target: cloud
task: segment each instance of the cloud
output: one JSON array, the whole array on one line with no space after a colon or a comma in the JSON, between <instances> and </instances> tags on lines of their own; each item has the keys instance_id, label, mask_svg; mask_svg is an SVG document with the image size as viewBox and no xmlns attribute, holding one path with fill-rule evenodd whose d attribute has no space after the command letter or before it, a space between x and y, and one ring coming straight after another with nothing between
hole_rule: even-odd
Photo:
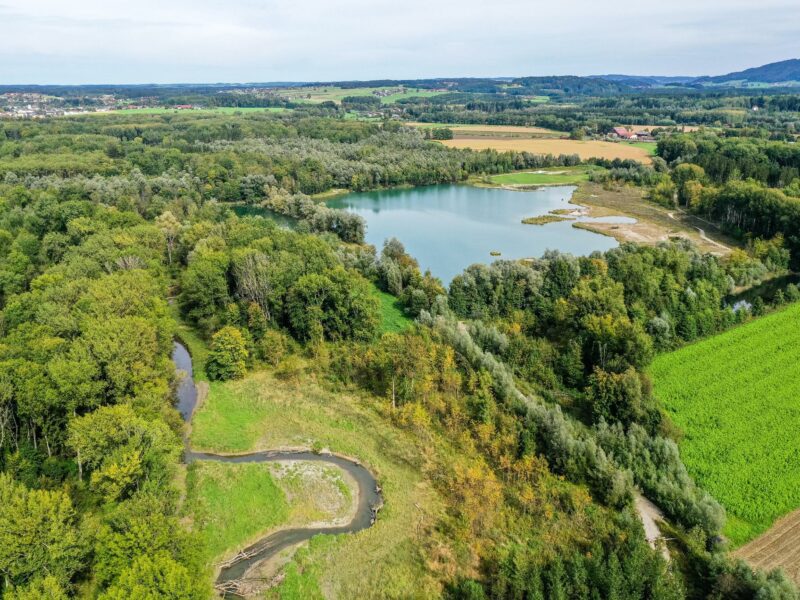
<instances>
[{"instance_id":1,"label":"cloud","mask_svg":"<svg viewBox=\"0 0 800 600\"><path fill-rule=\"evenodd\" d=\"M739 0L674 0L666 4L626 0L600 3L595 0L494 0L391 0L138 0L134 2L80 0L70 3L54 0L0 0L0 83L90 83L304 80L394 78L622 72L649 74L717 74L793 56L800 22L800 4L793 0L763 0L757 5Z\"/></svg>"}]
</instances>

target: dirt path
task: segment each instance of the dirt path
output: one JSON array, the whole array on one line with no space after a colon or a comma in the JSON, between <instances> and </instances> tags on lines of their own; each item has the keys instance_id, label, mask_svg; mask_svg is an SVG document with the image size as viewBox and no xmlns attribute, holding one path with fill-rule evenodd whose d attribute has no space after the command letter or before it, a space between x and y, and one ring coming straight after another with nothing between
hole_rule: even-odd
<instances>
[{"instance_id":1,"label":"dirt path","mask_svg":"<svg viewBox=\"0 0 800 600\"><path fill-rule=\"evenodd\" d=\"M638 492L636 492L635 499L635 507L643 525L647 541L653 549L660 547L664 559L670 562L670 554L657 523L664 520L663 514L657 506Z\"/></svg>"},{"instance_id":2,"label":"dirt path","mask_svg":"<svg viewBox=\"0 0 800 600\"><path fill-rule=\"evenodd\" d=\"M706 235L705 230L697 226L693 226L699 233L701 239L724 250L727 252L733 251L731 248L714 240L710 238ZM680 220L676 218L673 212L667 212L668 216L675 221L680 222ZM683 214L689 216L683 211L679 211ZM703 221L704 220L697 217L693 217Z\"/></svg>"},{"instance_id":3,"label":"dirt path","mask_svg":"<svg viewBox=\"0 0 800 600\"><path fill-rule=\"evenodd\" d=\"M252 586L252 582L247 581L247 572L289 548L294 547L318 534L340 534L360 531L373 525L383 501L380 489L374 476L362 465L353 459L328 453L324 454L307 451L288 451L282 450L262 451L243 454L219 454L194 451L190 448L188 434L185 440L185 464L197 461L211 461L235 464L295 461L322 462L343 470L350 479L356 483L357 493L357 502L354 514L348 523L342 525L330 524L321 524L309 527L281 529L266 536L242 550L231 559L222 564L214 587L224 596L243 596ZM187 349L180 342L174 342L173 358L176 368L183 376L177 392L180 413L190 429L193 414L198 405L198 395L201 399L205 394L198 394L193 379L193 366Z\"/></svg>"}]
</instances>

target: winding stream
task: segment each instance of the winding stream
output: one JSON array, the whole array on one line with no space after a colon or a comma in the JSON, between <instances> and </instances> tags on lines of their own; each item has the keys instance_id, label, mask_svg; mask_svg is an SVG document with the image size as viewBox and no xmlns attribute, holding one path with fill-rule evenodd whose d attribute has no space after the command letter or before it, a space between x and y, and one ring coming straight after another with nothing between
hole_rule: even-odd
<instances>
[{"instance_id":1,"label":"winding stream","mask_svg":"<svg viewBox=\"0 0 800 600\"><path fill-rule=\"evenodd\" d=\"M242 579L253 566L273 556L282 550L320 534L336 534L353 533L370 527L374 523L377 510L382 506L382 498L375 478L366 468L353 460L330 454L317 454L306 451L263 451L233 455L196 452L191 449L186 437L185 462L189 464L196 461L213 461L227 463L259 463L296 460L322 462L333 465L349 473L358 484L358 502L355 515L348 524L341 526L285 529L269 534L243 550L228 562L224 563L216 580L216 587L227 595L236 595L236 582ZM175 341L172 357L177 370L185 374L177 390L177 407L186 423L190 421L197 404L197 392L193 377L193 368L190 354L184 345Z\"/></svg>"}]
</instances>

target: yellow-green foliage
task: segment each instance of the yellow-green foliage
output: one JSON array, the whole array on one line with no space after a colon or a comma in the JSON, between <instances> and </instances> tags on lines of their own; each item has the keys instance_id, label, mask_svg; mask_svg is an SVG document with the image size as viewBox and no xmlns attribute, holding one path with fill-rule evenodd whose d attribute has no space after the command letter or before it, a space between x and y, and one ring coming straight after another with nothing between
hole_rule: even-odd
<instances>
[{"instance_id":1,"label":"yellow-green foliage","mask_svg":"<svg viewBox=\"0 0 800 600\"><path fill-rule=\"evenodd\" d=\"M768 528L778 517L800 506L800 473L798 469L800 414L800 304L795 304L783 310L719 335L657 358L651 368L655 393L685 435L680 444L683 461L696 480L722 503L729 515L725 533L735 545L742 544Z\"/></svg>"}]
</instances>

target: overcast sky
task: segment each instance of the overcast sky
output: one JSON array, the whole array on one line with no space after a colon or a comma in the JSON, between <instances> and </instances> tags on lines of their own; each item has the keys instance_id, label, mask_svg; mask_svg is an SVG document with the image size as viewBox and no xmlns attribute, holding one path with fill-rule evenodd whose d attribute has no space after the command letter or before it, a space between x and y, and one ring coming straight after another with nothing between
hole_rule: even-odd
<instances>
[{"instance_id":1,"label":"overcast sky","mask_svg":"<svg viewBox=\"0 0 800 600\"><path fill-rule=\"evenodd\" d=\"M123 83L301 81L454 76L501 76L615 73L673 75L720 74L779 60L800 57L800 0L256 0L0 0L0 84L27 83Z\"/></svg>"}]
</instances>

